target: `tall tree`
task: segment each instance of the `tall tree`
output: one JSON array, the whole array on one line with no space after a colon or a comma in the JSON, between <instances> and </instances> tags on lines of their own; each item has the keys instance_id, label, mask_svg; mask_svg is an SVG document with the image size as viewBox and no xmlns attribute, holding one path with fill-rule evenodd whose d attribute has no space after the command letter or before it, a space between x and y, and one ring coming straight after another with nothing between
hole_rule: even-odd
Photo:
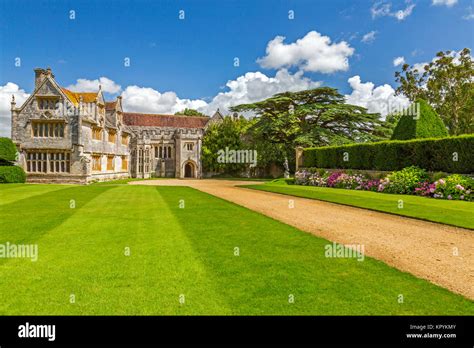
<instances>
[{"instance_id":1,"label":"tall tree","mask_svg":"<svg viewBox=\"0 0 474 348\"><path fill-rule=\"evenodd\" d=\"M194 109L189 108L185 108L185 109L179 112L176 112L175 115L196 116L206 117L206 115Z\"/></svg>"},{"instance_id":2,"label":"tall tree","mask_svg":"<svg viewBox=\"0 0 474 348\"><path fill-rule=\"evenodd\" d=\"M218 158L218 152L227 148L235 150L240 150L245 148L245 145L242 139L242 137L248 127L248 120L242 117L234 120L232 117L226 116L222 122L211 124L206 131L202 143L202 163L205 170L212 172L218 172L230 174L236 174L245 169L245 164L237 163L219 163Z\"/></svg>"},{"instance_id":3,"label":"tall tree","mask_svg":"<svg viewBox=\"0 0 474 348\"><path fill-rule=\"evenodd\" d=\"M251 112L256 115L257 121L254 126L269 142L282 146L284 153L284 163L288 163L288 157L294 150L295 146L300 145L305 146L334 144L354 141L377 140L387 135L379 114L369 113L365 108L345 103L345 98L335 88L321 87L314 89L297 92L286 92L277 94L270 98L256 103L238 105L231 108L232 111L241 112ZM287 165L284 171L288 171Z\"/></svg>"},{"instance_id":4,"label":"tall tree","mask_svg":"<svg viewBox=\"0 0 474 348\"><path fill-rule=\"evenodd\" d=\"M403 94L409 98L412 102L419 98L425 99L435 110L440 115L448 129L451 135L456 135L473 132L474 128L474 63L468 48L464 48L458 55L451 51L442 52L438 52L435 58L428 64L424 65L422 72L412 66L404 64L401 71L395 73L396 81L400 84L396 91L397 94Z\"/></svg>"}]
</instances>

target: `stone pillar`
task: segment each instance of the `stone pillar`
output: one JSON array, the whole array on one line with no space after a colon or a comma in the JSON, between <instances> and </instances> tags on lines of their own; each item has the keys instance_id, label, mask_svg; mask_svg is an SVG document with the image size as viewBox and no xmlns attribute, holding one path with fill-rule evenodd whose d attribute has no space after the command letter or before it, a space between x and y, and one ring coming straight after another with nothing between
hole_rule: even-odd
<instances>
[{"instance_id":1,"label":"stone pillar","mask_svg":"<svg viewBox=\"0 0 474 348\"><path fill-rule=\"evenodd\" d=\"M176 156L175 163L175 177L177 178L181 178L181 135L178 133L176 133L175 136L175 148L176 148L175 152Z\"/></svg>"},{"instance_id":2,"label":"stone pillar","mask_svg":"<svg viewBox=\"0 0 474 348\"><path fill-rule=\"evenodd\" d=\"M295 165L296 163L295 173L303 164L303 147L299 146L297 147L296 148L296 154L295 159L296 157Z\"/></svg>"},{"instance_id":3,"label":"stone pillar","mask_svg":"<svg viewBox=\"0 0 474 348\"><path fill-rule=\"evenodd\" d=\"M197 164L196 172L197 170L196 177L199 179L203 178L202 177L202 166L201 155L202 141L202 137L200 136L198 137L197 146L197 161L196 166Z\"/></svg>"},{"instance_id":4,"label":"stone pillar","mask_svg":"<svg viewBox=\"0 0 474 348\"><path fill-rule=\"evenodd\" d=\"M14 143L15 143L16 135L16 131L15 133L16 128L17 120L16 103L14 95L12 95L11 106L11 138Z\"/></svg>"}]
</instances>

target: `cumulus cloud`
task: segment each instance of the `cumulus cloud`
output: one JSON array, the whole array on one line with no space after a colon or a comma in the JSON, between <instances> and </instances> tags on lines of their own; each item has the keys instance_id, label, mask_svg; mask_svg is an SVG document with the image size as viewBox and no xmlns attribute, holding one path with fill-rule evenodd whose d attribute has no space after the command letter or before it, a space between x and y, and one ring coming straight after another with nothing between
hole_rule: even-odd
<instances>
[{"instance_id":1,"label":"cumulus cloud","mask_svg":"<svg viewBox=\"0 0 474 348\"><path fill-rule=\"evenodd\" d=\"M357 75L347 79L352 89L351 94L345 95L347 103L360 106L367 108L369 112L380 113L384 117L390 113L400 111L409 106L409 99L401 95L396 96L395 91L390 85L386 84L377 87L371 82L362 82L360 76Z\"/></svg>"},{"instance_id":2,"label":"cumulus cloud","mask_svg":"<svg viewBox=\"0 0 474 348\"><path fill-rule=\"evenodd\" d=\"M390 16L395 18L399 21L401 21L408 17L412 12L416 4L410 4L408 1L407 7L396 11L392 11L392 6L391 2L386 2L382 1L380 2L376 2L371 8L371 12L373 20L378 17Z\"/></svg>"},{"instance_id":3,"label":"cumulus cloud","mask_svg":"<svg viewBox=\"0 0 474 348\"><path fill-rule=\"evenodd\" d=\"M457 0L432 0L432 5L439 6L445 6L450 7L454 5L459 1Z\"/></svg>"},{"instance_id":4,"label":"cumulus cloud","mask_svg":"<svg viewBox=\"0 0 474 348\"><path fill-rule=\"evenodd\" d=\"M360 40L364 43L370 43L374 41L375 41L375 37L377 32L375 31L371 31L361 37L363 38Z\"/></svg>"},{"instance_id":5,"label":"cumulus cloud","mask_svg":"<svg viewBox=\"0 0 474 348\"><path fill-rule=\"evenodd\" d=\"M0 136L5 136L10 137L11 127L11 103L12 95L14 95L17 107L21 106L25 100L31 95L27 93L24 90L19 88L19 86L12 82L8 82L5 86L0 86Z\"/></svg>"},{"instance_id":6,"label":"cumulus cloud","mask_svg":"<svg viewBox=\"0 0 474 348\"><path fill-rule=\"evenodd\" d=\"M219 108L222 110L227 111L229 107L244 103L250 103L265 99L277 93L288 91L297 91L319 87L321 82L312 80L304 76L302 71L292 74L285 69L281 69L276 73L274 77L269 77L260 72L248 72L244 75L238 77L237 79L228 81L226 85L229 91L218 93L212 100L203 110L209 114Z\"/></svg>"},{"instance_id":7,"label":"cumulus cloud","mask_svg":"<svg viewBox=\"0 0 474 348\"><path fill-rule=\"evenodd\" d=\"M197 109L205 107L208 104L202 100L180 99L175 92L170 91L162 93L152 88L133 85L134 86L129 86L121 93L124 111L129 112L156 113L173 114L188 108Z\"/></svg>"},{"instance_id":8,"label":"cumulus cloud","mask_svg":"<svg viewBox=\"0 0 474 348\"><path fill-rule=\"evenodd\" d=\"M91 80L79 78L75 84L70 85L66 87L66 88L76 92L97 92L99 88L99 84L101 87L103 92L111 93L112 94L119 93L121 90L121 86L117 84L109 78L105 77L100 77L99 79Z\"/></svg>"},{"instance_id":9,"label":"cumulus cloud","mask_svg":"<svg viewBox=\"0 0 474 348\"><path fill-rule=\"evenodd\" d=\"M402 56L398 57L396 57L393 61L393 66L399 66L404 64L405 62L405 58Z\"/></svg>"},{"instance_id":10,"label":"cumulus cloud","mask_svg":"<svg viewBox=\"0 0 474 348\"><path fill-rule=\"evenodd\" d=\"M281 69L276 73L274 77L270 77L260 72L249 72L233 80L229 80L226 84L227 91L218 93L209 103L201 99L182 99L177 96L175 92L166 92L162 93L152 88L135 86L128 86L122 93L124 111L130 112L159 113L169 114L178 112L188 108L196 109L206 114L210 115L215 112L218 108L225 113L228 112L229 107L244 103L249 103L261 100L270 97L275 94L286 91L296 91L319 87L321 83L302 76L302 71L292 74L285 69Z\"/></svg>"},{"instance_id":11,"label":"cumulus cloud","mask_svg":"<svg viewBox=\"0 0 474 348\"><path fill-rule=\"evenodd\" d=\"M196 109L211 116L218 108L223 112L227 114L229 107L243 103L250 103L265 99L277 93L288 91L297 91L319 87L322 83L303 76L303 72L299 71L293 74L282 68L272 77L259 72L249 72L226 83L226 91L216 94L209 103L201 99L187 99L179 98L175 92L171 91L161 92L149 87L143 87L135 85L127 86L121 93L124 111L129 112L172 114L188 108ZM0 135L10 135L10 107L11 95L14 94L17 102L17 106L21 105L29 95L13 83L8 83L4 86L0 86ZM75 86L79 85L81 91L91 90L96 91L91 84L85 84L79 80ZM79 90L69 86L73 90Z\"/></svg>"},{"instance_id":12,"label":"cumulus cloud","mask_svg":"<svg viewBox=\"0 0 474 348\"><path fill-rule=\"evenodd\" d=\"M304 37L288 44L284 43L285 37L281 36L277 36L272 40L268 42L266 50L266 56L258 59L257 61L262 67L275 69L296 67L303 71L326 73L330 73L348 70L349 66L348 58L354 53L354 48L350 47L348 43L344 41L337 43L332 43L330 38L315 31L310 31Z\"/></svg>"}]
</instances>

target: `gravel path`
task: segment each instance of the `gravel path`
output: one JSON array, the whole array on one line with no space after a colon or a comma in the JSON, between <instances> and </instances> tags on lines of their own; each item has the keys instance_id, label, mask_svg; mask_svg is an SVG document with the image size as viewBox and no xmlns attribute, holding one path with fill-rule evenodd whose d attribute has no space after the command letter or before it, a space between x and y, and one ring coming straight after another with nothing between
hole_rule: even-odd
<instances>
[{"instance_id":1,"label":"gravel path","mask_svg":"<svg viewBox=\"0 0 474 348\"><path fill-rule=\"evenodd\" d=\"M432 282L474 300L474 233L470 230L357 208L314 200L235 187L235 185L244 185L259 182L220 180L187 180L172 179L129 182L130 185L188 186L224 199L271 217L302 230L341 244L364 244L366 255L382 261L391 266ZM289 207L292 199L294 208Z\"/></svg>"}]
</instances>

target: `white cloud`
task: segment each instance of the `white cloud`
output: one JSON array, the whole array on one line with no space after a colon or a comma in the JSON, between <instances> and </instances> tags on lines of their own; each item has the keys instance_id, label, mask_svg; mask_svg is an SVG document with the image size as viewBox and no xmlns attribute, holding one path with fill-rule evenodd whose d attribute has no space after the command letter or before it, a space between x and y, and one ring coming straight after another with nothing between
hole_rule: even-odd
<instances>
[{"instance_id":1,"label":"white cloud","mask_svg":"<svg viewBox=\"0 0 474 348\"><path fill-rule=\"evenodd\" d=\"M66 87L66 88L76 92L97 92L100 84L102 88L102 91L113 94L121 92L121 86L106 77L100 77L99 79L91 80L81 78L77 80L76 84L70 85Z\"/></svg>"},{"instance_id":2,"label":"white cloud","mask_svg":"<svg viewBox=\"0 0 474 348\"><path fill-rule=\"evenodd\" d=\"M284 69L280 69L273 78L260 72L249 72L233 80L229 80L226 84L227 91L218 93L209 103L201 99L183 99L178 97L174 91L160 92L152 88L133 85L125 88L122 92L124 112L132 112L172 114L188 108L196 109L209 115L215 112L218 107L222 112L227 113L230 106L254 102L268 98L277 93L288 91L297 91L319 87L322 83L303 76L303 72L299 71L293 74ZM4 86L0 86L0 135L10 135L10 107L11 95L14 94L17 102L17 106L21 105L29 95L13 83L8 83ZM81 91L94 90L91 81L85 83L78 80L77 86L81 86ZM68 88L74 89L70 85Z\"/></svg>"},{"instance_id":3,"label":"white cloud","mask_svg":"<svg viewBox=\"0 0 474 348\"><path fill-rule=\"evenodd\" d=\"M10 137L11 127L11 102L12 96L14 94L17 108L23 104L23 103L30 95L23 90L19 88L19 86L12 82L8 82L5 86L0 86L0 136L5 136Z\"/></svg>"},{"instance_id":4,"label":"white cloud","mask_svg":"<svg viewBox=\"0 0 474 348\"><path fill-rule=\"evenodd\" d=\"M403 20L410 15L411 15L412 11L415 6L416 5L412 4L407 7L407 8L403 10L399 10L395 12L395 16L399 21Z\"/></svg>"},{"instance_id":5,"label":"white cloud","mask_svg":"<svg viewBox=\"0 0 474 348\"><path fill-rule=\"evenodd\" d=\"M173 114L188 108L196 109L205 107L207 104L205 101L201 100L180 99L175 92L170 91L162 93L152 88L133 85L134 86L129 86L121 93L124 111L131 112Z\"/></svg>"},{"instance_id":6,"label":"white cloud","mask_svg":"<svg viewBox=\"0 0 474 348\"><path fill-rule=\"evenodd\" d=\"M424 70L425 65L429 64L429 62L420 62L422 63L417 63L413 64L411 71L412 70L416 70L419 72L417 73L422 73L426 70Z\"/></svg>"},{"instance_id":7,"label":"white cloud","mask_svg":"<svg viewBox=\"0 0 474 348\"><path fill-rule=\"evenodd\" d=\"M439 6L445 6L450 7L454 5L459 1L457 0L432 0L432 5Z\"/></svg>"},{"instance_id":8,"label":"white cloud","mask_svg":"<svg viewBox=\"0 0 474 348\"><path fill-rule=\"evenodd\" d=\"M374 41L375 41L375 37L377 32L375 31L370 31L370 32L364 35L363 36L361 41L365 43L370 43Z\"/></svg>"},{"instance_id":9,"label":"white cloud","mask_svg":"<svg viewBox=\"0 0 474 348\"><path fill-rule=\"evenodd\" d=\"M258 59L257 61L262 67L278 69L282 68L297 67L303 71L330 73L348 70L349 66L348 58L354 53L354 48L350 47L348 43L344 41L337 43L331 43L331 39L327 36L323 36L319 33L315 31L310 31L303 38L299 39L292 43L284 44L285 37L281 36L276 36L273 40L269 41L266 50L266 56Z\"/></svg>"},{"instance_id":10,"label":"white cloud","mask_svg":"<svg viewBox=\"0 0 474 348\"><path fill-rule=\"evenodd\" d=\"M208 115L212 114L219 108L222 112L227 113L230 107L238 104L256 102L267 98L277 93L288 91L296 91L318 87L322 83L304 77L302 71L292 74L285 69L281 69L276 73L274 77L270 77L260 72L250 72L226 83L227 91L218 93L209 103L201 99L192 100L179 98L175 92L166 92L162 93L152 88L133 86L128 86L122 93L124 111L135 112L172 114L181 111L186 108L191 108L196 109Z\"/></svg>"},{"instance_id":11,"label":"white cloud","mask_svg":"<svg viewBox=\"0 0 474 348\"><path fill-rule=\"evenodd\" d=\"M402 56L398 57L396 57L393 61L393 66L399 66L404 64L405 62L405 58Z\"/></svg>"},{"instance_id":12,"label":"white cloud","mask_svg":"<svg viewBox=\"0 0 474 348\"><path fill-rule=\"evenodd\" d=\"M297 91L319 87L322 82L314 81L304 76L302 71L292 74L285 69L281 69L276 73L275 77L269 77L260 72L248 72L234 80L230 80L226 84L229 90L225 92L218 93L208 105L202 109L205 113L210 114L218 108L226 112L229 107L244 103L251 103L265 99L277 93L288 91Z\"/></svg>"},{"instance_id":13,"label":"white cloud","mask_svg":"<svg viewBox=\"0 0 474 348\"><path fill-rule=\"evenodd\" d=\"M395 91L390 85L386 84L377 87L371 82L361 82L361 77L357 75L347 79L352 89L352 93L348 95L345 95L347 103L360 106L367 108L369 112L379 113L384 117L390 113L400 111L410 105L409 100L404 96L400 95L396 96Z\"/></svg>"},{"instance_id":14,"label":"white cloud","mask_svg":"<svg viewBox=\"0 0 474 348\"><path fill-rule=\"evenodd\" d=\"M408 17L412 12L416 4L410 4L408 0L407 8L394 11L392 11L392 2L387 2L382 1L380 2L375 2L371 9L372 18L388 16L396 18L399 21L401 21Z\"/></svg>"},{"instance_id":15,"label":"white cloud","mask_svg":"<svg viewBox=\"0 0 474 348\"><path fill-rule=\"evenodd\" d=\"M470 20L474 19L474 10L472 6L468 6L467 9L467 11L468 13L462 17L465 20Z\"/></svg>"}]
</instances>

